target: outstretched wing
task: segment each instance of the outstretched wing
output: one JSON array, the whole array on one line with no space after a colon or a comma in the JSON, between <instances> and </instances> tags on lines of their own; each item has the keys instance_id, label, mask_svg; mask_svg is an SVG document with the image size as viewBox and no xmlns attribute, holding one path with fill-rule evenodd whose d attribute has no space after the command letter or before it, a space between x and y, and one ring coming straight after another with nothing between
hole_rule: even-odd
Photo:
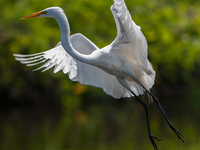
<instances>
[{"instance_id":1,"label":"outstretched wing","mask_svg":"<svg viewBox=\"0 0 200 150\"><path fill-rule=\"evenodd\" d=\"M126 5L124 1L125 0L114 0L114 4L111 6L111 10L113 14L116 23L117 29L117 36L113 43L112 42L113 46L117 46L121 44L127 43L131 43L131 48L127 49L123 52L131 58L131 56L140 64L146 68L150 67L147 59L147 43L146 39L140 29L142 29L140 27L136 25L127 9Z\"/></svg>"},{"instance_id":2,"label":"outstretched wing","mask_svg":"<svg viewBox=\"0 0 200 150\"><path fill-rule=\"evenodd\" d=\"M130 92L123 87L117 80L115 76L113 76L94 66L92 66L88 64L83 63L71 57L63 48L61 43L58 43L54 48L44 52L35 54L29 55L14 54L16 60L21 62L23 64L27 64L27 66L32 66L44 63L42 66L34 70L38 70L44 68L46 68L41 72L43 72L53 67L54 67L54 73L56 73L62 70L66 75L68 72L69 78L73 81L77 81L81 83L82 84L90 85L102 88L107 94L112 96L115 98L128 97L132 96ZM81 34L75 34L70 37L70 41L75 49L81 53L85 54L89 54L98 49L98 47L96 46L88 39ZM135 91L138 96L140 92L139 93L137 89Z\"/></svg>"},{"instance_id":3,"label":"outstretched wing","mask_svg":"<svg viewBox=\"0 0 200 150\"><path fill-rule=\"evenodd\" d=\"M113 50L118 50L115 52L119 52L120 55L124 55L124 56L129 63L133 63L139 65L143 74L144 82L146 82L145 84L149 89L153 86L155 78L155 72L152 67L147 57L147 50L148 48L146 39L142 32L140 27L136 25L127 9L126 5L124 1L125 0L114 0L114 4L111 6L111 10L113 14L116 23L117 29L117 36L116 38L111 45ZM131 86L134 87L134 86L135 85Z\"/></svg>"}]
</instances>

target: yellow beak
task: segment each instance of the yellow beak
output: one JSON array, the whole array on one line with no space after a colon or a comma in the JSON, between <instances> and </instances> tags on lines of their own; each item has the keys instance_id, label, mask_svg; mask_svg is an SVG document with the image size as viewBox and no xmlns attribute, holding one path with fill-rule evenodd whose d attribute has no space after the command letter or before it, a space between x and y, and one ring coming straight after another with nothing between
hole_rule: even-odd
<instances>
[{"instance_id":1,"label":"yellow beak","mask_svg":"<svg viewBox=\"0 0 200 150\"><path fill-rule=\"evenodd\" d=\"M41 14L45 14L47 12L43 11L40 11L29 15L22 18L21 19L21 20L24 19L36 17L40 16Z\"/></svg>"}]
</instances>

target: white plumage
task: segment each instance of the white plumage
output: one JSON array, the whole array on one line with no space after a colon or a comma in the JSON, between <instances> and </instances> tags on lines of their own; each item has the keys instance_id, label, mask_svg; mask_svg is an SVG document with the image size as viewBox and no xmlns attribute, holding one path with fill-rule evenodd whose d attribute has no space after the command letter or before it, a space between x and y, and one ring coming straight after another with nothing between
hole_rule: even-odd
<instances>
[{"instance_id":1,"label":"white plumage","mask_svg":"<svg viewBox=\"0 0 200 150\"><path fill-rule=\"evenodd\" d=\"M107 94L112 96L115 98L128 97L135 96L143 106L146 113L149 137L155 150L158 150L157 146L154 139L161 140L151 134L147 106L138 96L146 91L159 107L167 121L170 127L180 139L184 142L184 137L171 123L167 117L158 100L153 96L149 90L153 86L155 78L155 72L147 57L147 42L139 27L135 23L132 19L130 14L123 0L114 0L114 4L110 7L113 14L117 29L117 38L109 45L100 49L88 39L80 33L70 36L70 30L68 21L62 9L58 7L51 7L39 12L27 16L21 19L24 19L34 17L51 17L56 19L59 25L61 33L61 42L58 44L53 49L40 53L29 55L14 54L16 60L28 66L32 66L44 63L43 65L35 70L38 70L44 68L43 72L53 67L54 67L54 74L62 70L66 75L68 72L69 78L73 81L77 81L83 84L90 85L102 88Z\"/></svg>"},{"instance_id":2,"label":"white plumage","mask_svg":"<svg viewBox=\"0 0 200 150\"><path fill-rule=\"evenodd\" d=\"M28 55L14 54L17 60L24 64L27 64L27 66L31 66L39 64L44 63L42 66L34 70L38 70L44 68L43 72L53 67L54 67L54 74L61 70L62 70L64 74L68 73L69 77L72 81L77 81L83 84L90 85L102 88L107 94L113 96L114 98L129 97L134 96L124 86L119 83L116 77L124 78L131 89L136 95L143 94L143 89L137 82L141 82L140 84L144 85L148 90L153 86L155 77L155 72L152 67L147 58L147 43L145 38L141 31L139 26L134 23L128 10L123 0L115 0L114 4L111 8L116 23L117 29L117 36L115 40L108 46L102 49L109 54L108 56L120 57L124 64L119 64L122 66L116 66L119 71L127 72L122 74L133 73L128 71L130 70L134 71L134 65L140 73L135 73L140 75L140 76L138 81L133 79L127 75L120 76L120 74L115 74L111 72L114 68L108 68L111 70L109 72L105 69L100 66L95 66L92 64L87 64L80 61L73 57L68 54L60 43L55 47L50 50L38 54ZM102 51L97 46L84 36L79 33L72 35L69 39L71 44L74 49L82 54L88 55L95 51ZM123 68L125 63L130 65ZM57 10L62 12L62 10L55 7ZM119 60L113 60L112 64L113 63Z\"/></svg>"}]
</instances>

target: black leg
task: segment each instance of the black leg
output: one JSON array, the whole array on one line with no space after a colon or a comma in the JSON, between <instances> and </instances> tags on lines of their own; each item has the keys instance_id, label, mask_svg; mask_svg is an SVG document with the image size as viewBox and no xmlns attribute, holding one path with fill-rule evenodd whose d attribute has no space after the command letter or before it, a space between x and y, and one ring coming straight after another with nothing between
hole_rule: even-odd
<instances>
[{"instance_id":1,"label":"black leg","mask_svg":"<svg viewBox=\"0 0 200 150\"><path fill-rule=\"evenodd\" d=\"M184 139L186 138L172 125L172 124L169 120L162 107L160 103L157 98L153 95L152 96L151 92L148 91L145 87L141 85L146 91L150 96L151 94L151 96L155 101L158 106L163 114L165 118L168 123L169 126L174 132L183 143L185 143Z\"/></svg>"},{"instance_id":2,"label":"black leg","mask_svg":"<svg viewBox=\"0 0 200 150\"><path fill-rule=\"evenodd\" d=\"M174 132L183 143L185 143L184 139L186 138L179 132L180 131L176 129L169 120L162 107L160 104L160 102L156 99L158 98L153 97L153 94L152 96L156 103L159 107L164 116L167 121L169 126Z\"/></svg>"},{"instance_id":3,"label":"black leg","mask_svg":"<svg viewBox=\"0 0 200 150\"><path fill-rule=\"evenodd\" d=\"M155 139L159 141L163 140L158 138L157 138L151 134L150 126L148 112L148 108L146 104L133 92L131 90L131 92L143 106L145 110L147 121L148 131L149 137L153 146L155 150L158 150L158 148L154 140Z\"/></svg>"}]
</instances>

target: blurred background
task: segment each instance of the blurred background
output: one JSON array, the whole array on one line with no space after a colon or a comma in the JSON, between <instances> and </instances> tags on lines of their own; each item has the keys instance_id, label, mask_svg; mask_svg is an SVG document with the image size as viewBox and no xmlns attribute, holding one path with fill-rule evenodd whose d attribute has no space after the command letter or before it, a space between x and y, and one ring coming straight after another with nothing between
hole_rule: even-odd
<instances>
[{"instance_id":1,"label":"blurred background","mask_svg":"<svg viewBox=\"0 0 200 150\"><path fill-rule=\"evenodd\" d=\"M55 46L60 41L60 30L55 20L50 18L40 18L20 20L20 18L29 14L46 8L52 6L59 6L63 8L69 20L71 28L71 34L80 32L101 48L111 43L116 36L116 26L110 8L113 3L112 0L23 0L1 0L0 5L0 120L0 149L3 150L142 150L153 149L147 133L147 128L145 114L142 106L135 98L121 99L114 99L110 96L106 95L101 89L89 86L81 85L76 82L71 82L68 77L61 72L54 75L52 69L43 73L39 71L33 72L31 71L37 67L27 67L14 60L13 53L31 54L45 51ZM160 101L163 107L174 126L184 134L186 138L186 144L182 143L177 137L169 128L166 121L155 103L149 105L149 113L152 132L155 136L163 139L163 142L156 142L159 148L163 150L198 150L200 146L200 72L200 1L194 0L126 0L127 7L132 15L133 20L140 26L148 42L149 59L156 71L156 78L154 87L151 91ZM143 100L148 103L148 98L146 95Z\"/></svg>"}]
</instances>

